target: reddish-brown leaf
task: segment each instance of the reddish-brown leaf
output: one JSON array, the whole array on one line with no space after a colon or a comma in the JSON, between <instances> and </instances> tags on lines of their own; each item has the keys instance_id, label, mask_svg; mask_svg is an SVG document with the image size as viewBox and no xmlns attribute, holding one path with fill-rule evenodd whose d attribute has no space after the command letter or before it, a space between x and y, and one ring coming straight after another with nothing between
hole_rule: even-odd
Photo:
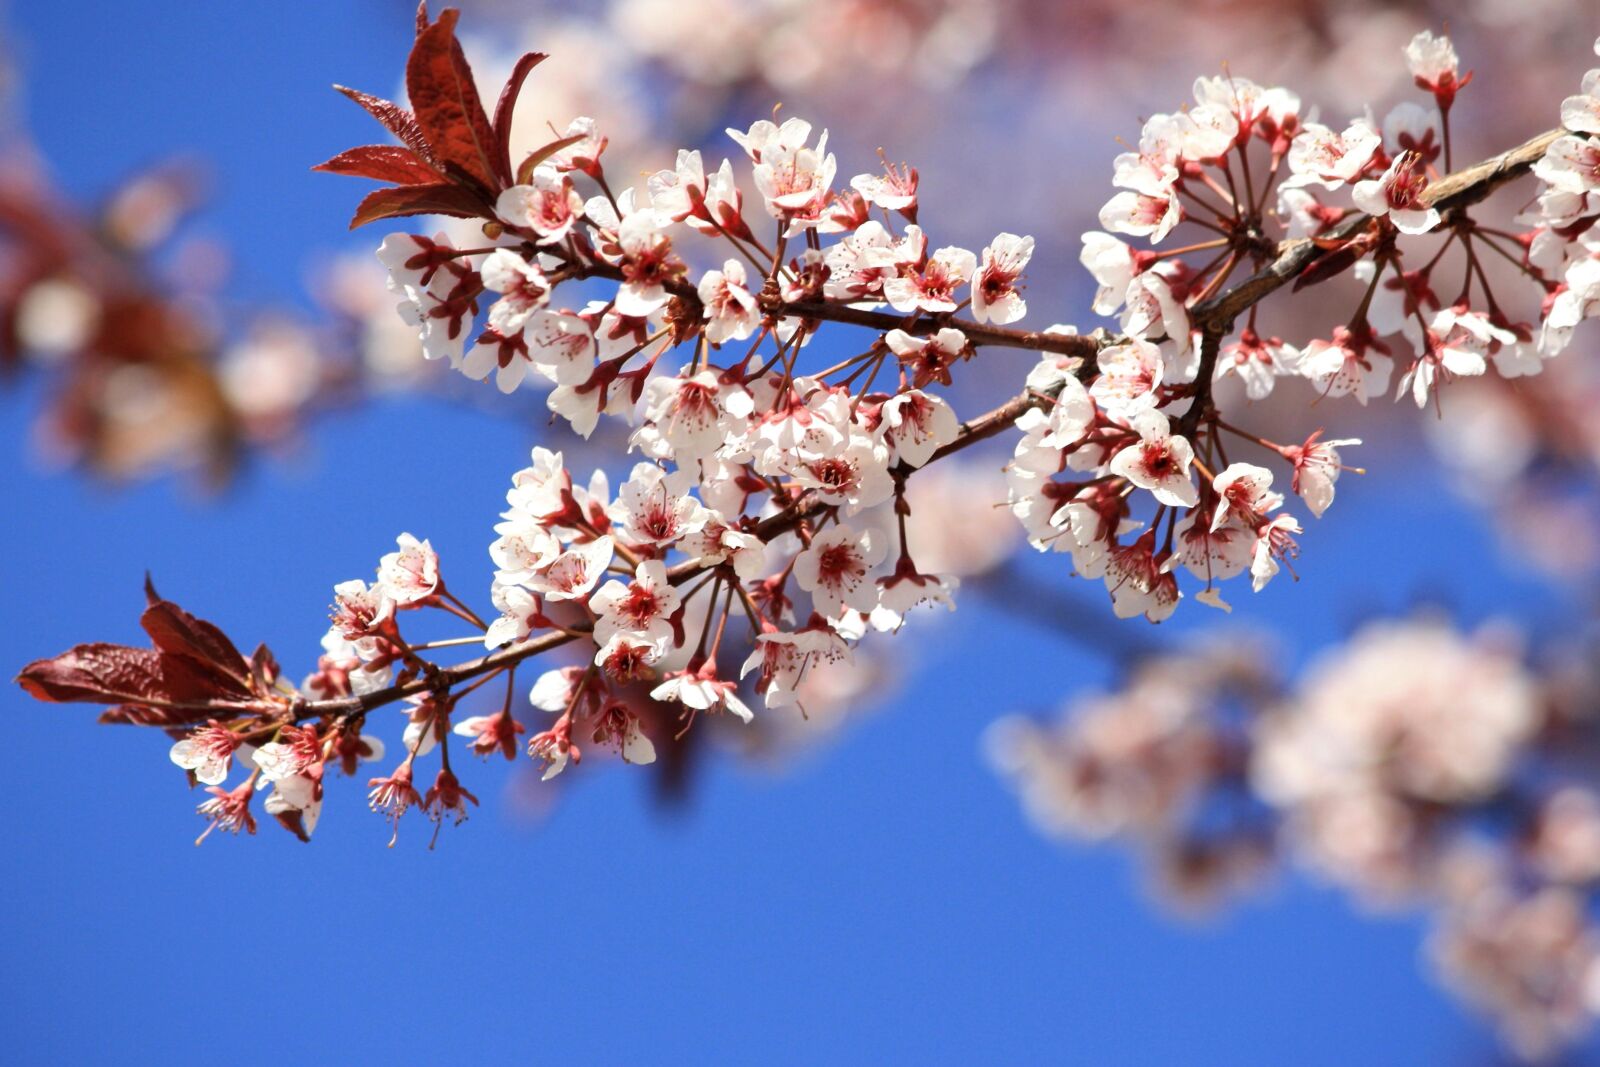
<instances>
[{"instance_id":1,"label":"reddish-brown leaf","mask_svg":"<svg viewBox=\"0 0 1600 1067\"><path fill-rule=\"evenodd\" d=\"M159 597L147 575L146 588L148 606L141 618L141 625L150 636L155 647L159 650L188 656L213 663L242 678L248 673L248 661L220 628L205 620L198 618L176 604Z\"/></svg>"},{"instance_id":2,"label":"reddish-brown leaf","mask_svg":"<svg viewBox=\"0 0 1600 1067\"><path fill-rule=\"evenodd\" d=\"M364 198L350 224L351 230L377 219L432 214L469 218L477 217L489 209L481 196L462 186L445 183L379 189Z\"/></svg>"},{"instance_id":3,"label":"reddish-brown leaf","mask_svg":"<svg viewBox=\"0 0 1600 1067\"><path fill-rule=\"evenodd\" d=\"M312 170L361 177L403 185L431 184L440 181L442 175L409 149L400 146L382 145L370 145L349 149L312 168Z\"/></svg>"},{"instance_id":4,"label":"reddish-brown leaf","mask_svg":"<svg viewBox=\"0 0 1600 1067\"><path fill-rule=\"evenodd\" d=\"M33 662L24 667L16 679L31 696L47 702L95 701L107 703L157 697L160 678L159 655L154 650L136 649L108 643L81 644L53 658Z\"/></svg>"},{"instance_id":5,"label":"reddish-brown leaf","mask_svg":"<svg viewBox=\"0 0 1600 1067\"><path fill-rule=\"evenodd\" d=\"M219 687L186 657L166 655L154 649L141 649L107 643L81 644L55 657L26 665L16 679L33 697L48 702L199 704L215 699L239 699L233 689Z\"/></svg>"},{"instance_id":6,"label":"reddish-brown leaf","mask_svg":"<svg viewBox=\"0 0 1600 1067\"><path fill-rule=\"evenodd\" d=\"M421 159L432 166L437 160L426 136L412 114L394 103L347 87L335 85L335 89L363 107Z\"/></svg>"},{"instance_id":7,"label":"reddish-brown leaf","mask_svg":"<svg viewBox=\"0 0 1600 1067\"><path fill-rule=\"evenodd\" d=\"M585 139L586 134L579 134L554 141L529 154L518 167L516 173L517 184L530 184L534 169L558 152Z\"/></svg>"},{"instance_id":8,"label":"reddish-brown leaf","mask_svg":"<svg viewBox=\"0 0 1600 1067\"><path fill-rule=\"evenodd\" d=\"M542 53L531 52L523 55L516 64L498 99L493 120L493 126L496 142L496 163L501 169L501 177L507 183L511 182L513 172L509 144L516 102L525 79L534 67L548 57Z\"/></svg>"},{"instance_id":9,"label":"reddish-brown leaf","mask_svg":"<svg viewBox=\"0 0 1600 1067\"><path fill-rule=\"evenodd\" d=\"M281 669L273 653L264 643L257 647L250 660L250 669L252 682L257 692L264 694L270 692L281 673Z\"/></svg>"},{"instance_id":10,"label":"reddish-brown leaf","mask_svg":"<svg viewBox=\"0 0 1600 1067\"><path fill-rule=\"evenodd\" d=\"M108 643L80 644L59 655L26 665L15 680L32 696L47 702L84 702L115 706L105 721L169 724L203 720L213 714L216 703L236 705L270 695L267 688L254 685L253 674L270 663L270 653L260 649L253 660L246 660L230 639L216 626L161 598L147 575L145 589L148 605L140 619L154 647L138 648Z\"/></svg>"},{"instance_id":11,"label":"reddish-brown leaf","mask_svg":"<svg viewBox=\"0 0 1600 1067\"><path fill-rule=\"evenodd\" d=\"M445 8L437 21L420 31L408 59L406 81L412 113L439 161L455 163L487 190L494 191L506 185L494 161L497 139L477 92L472 73L454 33L459 12Z\"/></svg>"}]
</instances>

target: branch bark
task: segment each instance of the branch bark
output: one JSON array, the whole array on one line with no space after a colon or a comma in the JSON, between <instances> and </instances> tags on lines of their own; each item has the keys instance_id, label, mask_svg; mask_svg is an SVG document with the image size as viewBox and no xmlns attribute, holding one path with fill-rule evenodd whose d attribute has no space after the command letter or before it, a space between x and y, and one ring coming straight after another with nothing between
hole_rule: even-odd
<instances>
[{"instance_id":1,"label":"branch bark","mask_svg":"<svg viewBox=\"0 0 1600 1067\"><path fill-rule=\"evenodd\" d=\"M1527 173L1554 140L1566 133L1560 128L1541 134L1504 153L1441 178L1426 190L1422 199L1442 213L1478 203L1502 185ZM1322 251L1312 239L1297 239L1280 243L1275 260L1258 273L1191 309L1191 316L1198 329L1214 326L1229 331L1235 318L1296 277ZM1353 236L1371 221L1371 217L1357 212L1336 225L1326 238L1344 239Z\"/></svg>"}]
</instances>

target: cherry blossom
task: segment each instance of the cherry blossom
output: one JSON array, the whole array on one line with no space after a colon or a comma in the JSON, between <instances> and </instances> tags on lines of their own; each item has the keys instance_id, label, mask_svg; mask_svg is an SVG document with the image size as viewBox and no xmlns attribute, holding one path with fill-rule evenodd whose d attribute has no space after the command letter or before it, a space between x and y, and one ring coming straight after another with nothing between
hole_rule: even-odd
<instances>
[{"instance_id":1,"label":"cherry blossom","mask_svg":"<svg viewBox=\"0 0 1600 1067\"><path fill-rule=\"evenodd\" d=\"M689 714L705 711L712 713L726 711L747 723L753 721L753 712L737 697L737 683L717 678L714 663L709 661L698 670L687 669L670 674L663 682L651 691L651 697L657 700L681 704Z\"/></svg>"},{"instance_id":2,"label":"cherry blossom","mask_svg":"<svg viewBox=\"0 0 1600 1067\"><path fill-rule=\"evenodd\" d=\"M960 583L957 577L930 575L919 572L909 557L903 556L891 574L879 579L879 610L893 613L896 629L905 614L915 607L925 604L941 604L949 610L955 610L954 593Z\"/></svg>"},{"instance_id":3,"label":"cherry blossom","mask_svg":"<svg viewBox=\"0 0 1600 1067\"><path fill-rule=\"evenodd\" d=\"M401 607L414 604L433 595L439 586L439 567L437 554L427 540L419 541L407 532L397 536L398 551L385 554L380 560L378 571L378 582L384 596Z\"/></svg>"},{"instance_id":4,"label":"cherry blossom","mask_svg":"<svg viewBox=\"0 0 1600 1067\"><path fill-rule=\"evenodd\" d=\"M1428 183L1425 175L1420 172L1420 156L1415 152L1401 152L1381 177L1356 183L1352 195L1357 207L1373 216L1387 216L1404 233L1415 235L1428 232L1439 224L1440 213L1426 203L1424 196Z\"/></svg>"},{"instance_id":5,"label":"cherry blossom","mask_svg":"<svg viewBox=\"0 0 1600 1067\"><path fill-rule=\"evenodd\" d=\"M502 336L516 335L521 332L533 314L549 301L550 283L537 265L508 250L499 249L489 255L480 269L485 287L503 295L489 309L489 327Z\"/></svg>"},{"instance_id":6,"label":"cherry blossom","mask_svg":"<svg viewBox=\"0 0 1600 1067\"><path fill-rule=\"evenodd\" d=\"M1486 358L1491 347L1516 343L1516 334L1494 325L1486 315L1459 306L1440 310L1430 323L1427 340L1428 349L1400 381L1399 389L1402 394L1409 388L1418 407L1424 406L1430 393L1437 385L1454 377L1482 375L1487 368Z\"/></svg>"},{"instance_id":7,"label":"cherry blossom","mask_svg":"<svg viewBox=\"0 0 1600 1067\"><path fill-rule=\"evenodd\" d=\"M1194 452L1186 437L1172 435L1167 417L1159 412L1149 411L1135 416L1131 421L1132 428L1138 435L1138 441L1117 453L1111 461L1109 469L1138 487L1149 490L1159 502L1174 507L1192 507L1198 502L1198 492L1189 474Z\"/></svg>"},{"instance_id":8,"label":"cherry blossom","mask_svg":"<svg viewBox=\"0 0 1600 1067\"><path fill-rule=\"evenodd\" d=\"M455 735L470 739L470 749L480 755L486 757L499 750L508 760L516 759L517 736L527 730L506 711L492 715L470 716L462 719L453 726L452 731Z\"/></svg>"},{"instance_id":9,"label":"cherry blossom","mask_svg":"<svg viewBox=\"0 0 1600 1067\"><path fill-rule=\"evenodd\" d=\"M912 370L915 387L920 389L933 382L948 385L951 381L951 367L966 356L969 350L966 335L954 327L944 327L926 337L915 337L899 329L892 330L883 338L889 349Z\"/></svg>"},{"instance_id":10,"label":"cherry blossom","mask_svg":"<svg viewBox=\"0 0 1600 1067\"><path fill-rule=\"evenodd\" d=\"M756 688L764 697L766 708L774 710L800 704L799 686L814 666L851 661L852 654L847 643L825 625L805 627L792 632L770 631L759 634L756 646L742 667L741 677L759 671Z\"/></svg>"},{"instance_id":11,"label":"cherry blossom","mask_svg":"<svg viewBox=\"0 0 1600 1067\"><path fill-rule=\"evenodd\" d=\"M378 259L389 269L389 289L403 299L398 309L404 322L419 329L423 352L426 359L444 359L454 368L461 362L472 316L477 312L476 298L483 286L480 275L450 258L454 248L443 232L431 240L406 233L388 236L377 252Z\"/></svg>"},{"instance_id":12,"label":"cherry blossom","mask_svg":"<svg viewBox=\"0 0 1600 1067\"><path fill-rule=\"evenodd\" d=\"M654 464L637 464L629 479L619 488L616 502L611 510L611 518L622 526L623 536L630 542L642 545L666 546L701 528L709 520L709 513L696 499L688 494L688 476L682 471L669 475Z\"/></svg>"},{"instance_id":13,"label":"cherry blossom","mask_svg":"<svg viewBox=\"0 0 1600 1067\"><path fill-rule=\"evenodd\" d=\"M883 403L881 438L889 446L893 460L918 468L925 466L937 450L954 441L959 433L959 422L954 412L942 398L916 389L897 394Z\"/></svg>"},{"instance_id":14,"label":"cherry blossom","mask_svg":"<svg viewBox=\"0 0 1600 1067\"><path fill-rule=\"evenodd\" d=\"M1306 123L1301 135L1294 140L1287 155L1291 176L1284 184L1290 188L1317 185L1330 190L1357 181L1381 147L1382 137L1367 120L1355 120L1340 134L1316 122Z\"/></svg>"},{"instance_id":15,"label":"cherry blossom","mask_svg":"<svg viewBox=\"0 0 1600 1067\"><path fill-rule=\"evenodd\" d=\"M755 297L747 288L747 275L743 265L739 260L728 259L720 271L707 271L699 284L698 292L705 309L707 339L713 344L722 344L731 339L742 340L752 335L760 322L760 315Z\"/></svg>"},{"instance_id":16,"label":"cherry blossom","mask_svg":"<svg viewBox=\"0 0 1600 1067\"><path fill-rule=\"evenodd\" d=\"M514 227L524 227L536 234L540 244L549 245L564 241L584 211L584 202L569 176L549 165L534 168L530 184L511 186L501 193L496 204L496 213L501 220Z\"/></svg>"},{"instance_id":17,"label":"cherry blossom","mask_svg":"<svg viewBox=\"0 0 1600 1067\"><path fill-rule=\"evenodd\" d=\"M1303 499L1314 515L1320 518L1332 503L1339 474L1344 468L1340 461L1339 449L1361 444L1359 439L1320 440L1322 429L1311 433L1303 445L1286 447L1283 451L1284 457L1293 467L1292 490Z\"/></svg>"},{"instance_id":18,"label":"cherry blossom","mask_svg":"<svg viewBox=\"0 0 1600 1067\"><path fill-rule=\"evenodd\" d=\"M1211 485L1219 500L1212 524L1213 531L1231 518L1237 518L1247 525L1253 526L1263 516L1281 506L1283 502L1282 494L1271 491L1273 476L1271 470L1252 464L1235 462L1217 474Z\"/></svg>"},{"instance_id":19,"label":"cherry blossom","mask_svg":"<svg viewBox=\"0 0 1600 1067\"><path fill-rule=\"evenodd\" d=\"M610 745L615 747L625 763L642 766L656 762L656 752L654 744L641 728L639 718L620 703L611 703L600 715L594 730L593 739L597 745Z\"/></svg>"},{"instance_id":20,"label":"cherry blossom","mask_svg":"<svg viewBox=\"0 0 1600 1067\"><path fill-rule=\"evenodd\" d=\"M918 177L916 168L903 165L897 168L885 161L883 175L860 174L852 178L850 184L863 198L867 203L902 214L909 222L916 222Z\"/></svg>"},{"instance_id":21,"label":"cherry blossom","mask_svg":"<svg viewBox=\"0 0 1600 1067\"><path fill-rule=\"evenodd\" d=\"M903 268L900 273L885 280L883 287L884 297L895 310L903 312L922 311L930 313L951 312L957 308L955 293L972 279L977 263L977 257L968 250L950 246L937 249L921 263ZM908 227L908 235L918 227Z\"/></svg>"},{"instance_id":22,"label":"cherry blossom","mask_svg":"<svg viewBox=\"0 0 1600 1067\"><path fill-rule=\"evenodd\" d=\"M1418 87L1433 93L1442 109L1449 108L1457 92L1472 79L1471 71L1465 77L1459 76L1459 62L1454 48L1448 38L1443 36L1435 37L1430 31L1424 30L1416 35L1405 48L1405 56L1409 69Z\"/></svg>"},{"instance_id":23,"label":"cherry blossom","mask_svg":"<svg viewBox=\"0 0 1600 1067\"><path fill-rule=\"evenodd\" d=\"M174 744L168 754L174 764L193 774L195 780L207 786L219 786L227 776L235 753L239 751L242 742L239 736L213 721Z\"/></svg>"},{"instance_id":24,"label":"cherry blossom","mask_svg":"<svg viewBox=\"0 0 1600 1067\"><path fill-rule=\"evenodd\" d=\"M1100 373L1087 390L1095 403L1118 417L1130 417L1154 407L1159 399L1157 389L1163 379L1165 365L1158 347L1147 341L1135 339L1102 349L1097 358Z\"/></svg>"},{"instance_id":25,"label":"cherry blossom","mask_svg":"<svg viewBox=\"0 0 1600 1067\"><path fill-rule=\"evenodd\" d=\"M208 826L195 841L198 846L213 830L220 829L237 835L242 828L253 836L256 832L256 822L249 807L255 788L249 781L231 790L226 790L214 785L206 788L210 798L197 806L196 812L208 820Z\"/></svg>"},{"instance_id":26,"label":"cherry blossom","mask_svg":"<svg viewBox=\"0 0 1600 1067\"><path fill-rule=\"evenodd\" d=\"M1247 397L1252 400L1260 400L1270 395L1278 378L1296 375L1300 369L1301 353L1292 346L1275 337L1263 338L1248 328L1241 332L1238 340L1224 348L1217 362L1215 374L1219 380L1231 376L1239 378L1244 384Z\"/></svg>"},{"instance_id":27,"label":"cherry blossom","mask_svg":"<svg viewBox=\"0 0 1600 1067\"><path fill-rule=\"evenodd\" d=\"M1561 126L1575 133L1600 134L1600 68L1587 72L1583 79L1580 93L1566 98L1561 105L1560 112ZM1597 41L1597 52L1600 52L1600 41Z\"/></svg>"},{"instance_id":28,"label":"cherry blossom","mask_svg":"<svg viewBox=\"0 0 1600 1067\"><path fill-rule=\"evenodd\" d=\"M627 584L614 580L609 581L590 598L590 607L600 615L595 624L595 641L603 646L616 634L624 634L655 643L663 642L671 636L672 628L668 620L678 610L680 603L678 594L668 581L665 566L658 560L645 560L638 565L633 582Z\"/></svg>"},{"instance_id":29,"label":"cherry blossom","mask_svg":"<svg viewBox=\"0 0 1600 1067\"><path fill-rule=\"evenodd\" d=\"M1099 287L1093 302L1093 310L1099 315L1114 315L1125 301L1129 285L1141 268L1140 256L1126 242L1100 231L1091 231L1084 234L1080 261L1095 279Z\"/></svg>"},{"instance_id":30,"label":"cherry blossom","mask_svg":"<svg viewBox=\"0 0 1600 1067\"><path fill-rule=\"evenodd\" d=\"M1035 241L1032 237L1001 233L983 251L980 265L972 282L972 309L974 318L981 323L1006 324L1020 320L1026 313L1026 305L1016 284L1032 256Z\"/></svg>"},{"instance_id":31,"label":"cherry blossom","mask_svg":"<svg viewBox=\"0 0 1600 1067\"><path fill-rule=\"evenodd\" d=\"M795 579L801 589L811 593L815 610L827 619L838 619L847 609L869 614L877 605L877 587L868 579L871 571L886 555L886 546L870 531L858 531L842 523L814 536L809 546L796 557L793 570Z\"/></svg>"},{"instance_id":32,"label":"cherry blossom","mask_svg":"<svg viewBox=\"0 0 1600 1067\"><path fill-rule=\"evenodd\" d=\"M1155 553L1153 534L1146 533L1127 546L1119 547L1111 552L1104 571L1104 582L1111 595L1114 613L1119 619L1143 615L1149 622L1158 623L1171 616L1181 595L1176 582L1164 566L1165 560Z\"/></svg>"},{"instance_id":33,"label":"cherry blossom","mask_svg":"<svg viewBox=\"0 0 1600 1067\"><path fill-rule=\"evenodd\" d=\"M1175 193L1168 191L1160 195L1126 190L1114 195L1101 210L1099 217L1100 224L1108 230L1133 236L1145 237L1153 243L1158 243L1170 233L1182 217L1182 207Z\"/></svg>"},{"instance_id":34,"label":"cherry blossom","mask_svg":"<svg viewBox=\"0 0 1600 1067\"><path fill-rule=\"evenodd\" d=\"M809 138L810 125L792 119L787 121L774 137L752 151L750 139L740 142L754 158L759 154L752 171L753 180L769 215L788 224L787 233L791 236L819 222L831 193L831 186L837 170L836 158L826 151L828 133L823 130L814 149L787 139L804 128L804 137Z\"/></svg>"},{"instance_id":35,"label":"cherry blossom","mask_svg":"<svg viewBox=\"0 0 1600 1067\"><path fill-rule=\"evenodd\" d=\"M585 598L601 577L613 556L614 541L610 536L602 536L594 540L574 545L558 556L550 564L531 575L528 585L547 601L575 600Z\"/></svg>"},{"instance_id":36,"label":"cherry blossom","mask_svg":"<svg viewBox=\"0 0 1600 1067\"><path fill-rule=\"evenodd\" d=\"M1386 348L1364 331L1337 327L1331 340L1315 339L1303 349L1300 368L1324 395L1332 397L1352 395L1363 405L1370 396L1386 392L1393 365Z\"/></svg>"}]
</instances>

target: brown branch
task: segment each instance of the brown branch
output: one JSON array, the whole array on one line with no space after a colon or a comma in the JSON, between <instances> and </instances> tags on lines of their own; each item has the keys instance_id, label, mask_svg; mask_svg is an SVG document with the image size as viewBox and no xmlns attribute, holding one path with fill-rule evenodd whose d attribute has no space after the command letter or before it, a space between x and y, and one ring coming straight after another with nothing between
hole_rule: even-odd
<instances>
[{"instance_id":1,"label":"brown branch","mask_svg":"<svg viewBox=\"0 0 1600 1067\"><path fill-rule=\"evenodd\" d=\"M1555 139L1566 133L1558 128L1541 134L1521 145L1475 165L1446 176L1431 184L1422 196L1425 202L1442 213L1476 204L1500 186L1527 173ZM1297 239L1280 243L1275 260L1253 276L1191 309L1191 318L1199 329L1214 325L1227 333L1236 317L1299 275L1322 251L1313 239ZM1338 224L1322 238L1340 240L1353 236L1371 222L1371 217L1356 213Z\"/></svg>"},{"instance_id":2,"label":"brown branch","mask_svg":"<svg viewBox=\"0 0 1600 1067\"><path fill-rule=\"evenodd\" d=\"M914 334L931 332L946 326L959 329L974 346L1007 347L1049 352L1092 359L1099 348L1088 336L1060 334L1013 329L942 315L916 319L908 323L908 316L875 311L827 301L788 302L778 305L778 314L794 315L868 327L884 332L899 328Z\"/></svg>"},{"instance_id":3,"label":"brown branch","mask_svg":"<svg viewBox=\"0 0 1600 1067\"><path fill-rule=\"evenodd\" d=\"M781 303L781 312L886 330L898 328L927 331L946 324L962 330L976 344L1048 351L1085 358L1080 378L1095 373L1094 356L1104 342L1098 335L1061 335L988 326L944 316L919 320L907 327L905 317L828 302ZM574 641L573 635L558 631L513 644L471 661L438 670L432 674L357 697L305 702L295 706L296 721L325 716L352 716L444 685L449 686L486 673L508 667ZM1214 363L1218 345L1236 316L1295 278L1321 251L1313 240L1299 239L1282 243L1274 262L1257 274L1191 309L1191 318L1206 336L1202 363ZM1562 131L1553 129L1509 151L1440 179L1423 194L1427 203L1443 212L1475 204L1500 186L1526 173ZM1029 409L1048 402L1049 397L1027 392L962 425L962 436L935 452L930 463L964 450L1005 430ZM767 541L825 509L813 497L759 523L755 533ZM1371 222L1370 216L1356 214L1338 224L1328 236L1346 239ZM677 585L710 569L691 560L669 569L669 579ZM621 279L620 271L600 263L585 273ZM693 287L681 281L668 287L694 293ZM1192 414L1198 418L1199 398Z\"/></svg>"},{"instance_id":4,"label":"brown branch","mask_svg":"<svg viewBox=\"0 0 1600 1067\"><path fill-rule=\"evenodd\" d=\"M794 302L762 297L764 312L781 317L794 316L861 326L883 332L900 329L912 334L926 334L944 327L958 328L975 346L1003 347L1052 352L1092 360L1099 347L1089 336L1032 331L978 323L974 320L957 318L948 313L928 316L897 314L856 307L845 303L823 300ZM574 272L582 276L624 281L621 269L601 262L584 264ZM687 281L675 280L664 283L665 290L698 308L699 299L696 287Z\"/></svg>"}]
</instances>

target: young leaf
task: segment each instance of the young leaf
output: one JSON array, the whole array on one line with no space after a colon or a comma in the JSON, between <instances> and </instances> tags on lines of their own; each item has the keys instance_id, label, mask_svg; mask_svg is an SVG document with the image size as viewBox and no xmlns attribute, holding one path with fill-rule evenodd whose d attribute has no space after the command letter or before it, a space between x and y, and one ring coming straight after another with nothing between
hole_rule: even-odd
<instances>
[{"instance_id":1,"label":"young leaf","mask_svg":"<svg viewBox=\"0 0 1600 1067\"><path fill-rule=\"evenodd\" d=\"M512 168L509 143L513 121L515 105L525 79L534 67L548 57L542 53L531 52L523 55L516 64L498 99L492 124L496 140L496 162L503 180L509 183L512 177Z\"/></svg>"},{"instance_id":2,"label":"young leaf","mask_svg":"<svg viewBox=\"0 0 1600 1067\"><path fill-rule=\"evenodd\" d=\"M264 695L251 682L251 665L221 630L160 596L146 577L147 607L140 620L154 647L138 648L108 643L80 644L57 656L27 664L15 680L31 695L46 702L81 702L124 706L117 721L131 721L148 714L174 721L197 721L212 713L217 701L236 705Z\"/></svg>"},{"instance_id":3,"label":"young leaf","mask_svg":"<svg viewBox=\"0 0 1600 1067\"><path fill-rule=\"evenodd\" d=\"M141 623L157 650L211 663L224 670L231 676L242 681L248 673L248 663L230 639L216 626L191 614L173 602L160 598L147 575L146 582L147 608L141 617Z\"/></svg>"},{"instance_id":4,"label":"young leaf","mask_svg":"<svg viewBox=\"0 0 1600 1067\"><path fill-rule=\"evenodd\" d=\"M480 99L471 72L454 31L459 12L447 8L436 21L418 35L407 63L407 93L417 123L439 161L456 164L492 194L504 186L494 162L496 138Z\"/></svg>"},{"instance_id":5,"label":"young leaf","mask_svg":"<svg viewBox=\"0 0 1600 1067\"><path fill-rule=\"evenodd\" d=\"M350 224L352 230L377 219L432 214L469 218L477 217L489 209L481 197L464 187L447 183L428 184L379 189L364 198Z\"/></svg>"},{"instance_id":6,"label":"young leaf","mask_svg":"<svg viewBox=\"0 0 1600 1067\"><path fill-rule=\"evenodd\" d=\"M16 679L29 694L42 701L111 704L179 704L200 706L214 699L238 700L240 695L231 688L221 688L199 671L187 657L166 655L154 649L141 649L107 643L80 644L53 658L27 664Z\"/></svg>"},{"instance_id":7,"label":"young leaf","mask_svg":"<svg viewBox=\"0 0 1600 1067\"><path fill-rule=\"evenodd\" d=\"M399 146L369 145L347 150L312 168L317 171L362 177L403 185L415 185L439 182L443 176L408 149Z\"/></svg>"},{"instance_id":8,"label":"young leaf","mask_svg":"<svg viewBox=\"0 0 1600 1067\"><path fill-rule=\"evenodd\" d=\"M579 134L552 142L529 154L518 167L516 175L517 184L530 184L533 172L537 167L559 151L583 140L585 135Z\"/></svg>"},{"instance_id":9,"label":"young leaf","mask_svg":"<svg viewBox=\"0 0 1600 1067\"><path fill-rule=\"evenodd\" d=\"M420 158L431 166L436 165L437 161L428 140L412 114L392 102L343 86L335 85L334 88L364 108Z\"/></svg>"}]
</instances>

